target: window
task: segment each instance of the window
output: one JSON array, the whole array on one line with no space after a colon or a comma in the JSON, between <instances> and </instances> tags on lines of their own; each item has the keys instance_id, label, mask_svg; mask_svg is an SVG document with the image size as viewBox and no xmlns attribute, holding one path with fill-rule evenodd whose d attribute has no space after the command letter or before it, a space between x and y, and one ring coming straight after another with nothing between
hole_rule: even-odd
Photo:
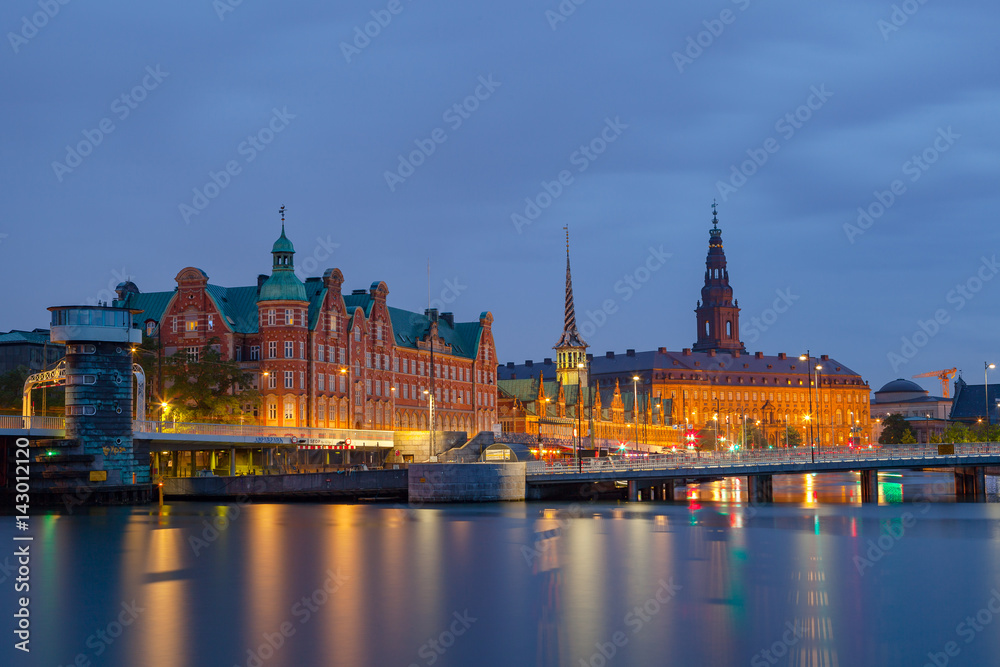
<instances>
[{"instance_id":1,"label":"window","mask_svg":"<svg viewBox=\"0 0 1000 667\"><path fill-rule=\"evenodd\" d=\"M200 349L197 347L188 347L187 352L188 360L192 362L198 362L200 358Z\"/></svg>"},{"instance_id":2,"label":"window","mask_svg":"<svg viewBox=\"0 0 1000 667\"><path fill-rule=\"evenodd\" d=\"M299 374L300 384L299 382L300 389L304 390L305 388L305 375L304 371L300 371Z\"/></svg>"},{"instance_id":3,"label":"window","mask_svg":"<svg viewBox=\"0 0 1000 667\"><path fill-rule=\"evenodd\" d=\"M419 365L419 370L418 374L423 376L424 372L424 362L420 360Z\"/></svg>"},{"instance_id":4,"label":"window","mask_svg":"<svg viewBox=\"0 0 1000 667\"><path fill-rule=\"evenodd\" d=\"M377 353L374 357L375 367L377 369L381 369L381 359L382 355L378 354Z\"/></svg>"},{"instance_id":5,"label":"window","mask_svg":"<svg viewBox=\"0 0 1000 667\"><path fill-rule=\"evenodd\" d=\"M268 346L268 358L276 358L277 354L277 341L269 341Z\"/></svg>"},{"instance_id":6,"label":"window","mask_svg":"<svg viewBox=\"0 0 1000 667\"><path fill-rule=\"evenodd\" d=\"M377 322L375 326L376 338L377 341L382 341L383 337L382 324Z\"/></svg>"},{"instance_id":7,"label":"window","mask_svg":"<svg viewBox=\"0 0 1000 667\"><path fill-rule=\"evenodd\" d=\"M235 361L239 362L242 361L242 352L243 348L241 346L237 346L234 351L235 353Z\"/></svg>"},{"instance_id":8,"label":"window","mask_svg":"<svg viewBox=\"0 0 1000 667\"><path fill-rule=\"evenodd\" d=\"M366 367L371 369L372 365L372 361L371 354L370 352L366 352Z\"/></svg>"},{"instance_id":9,"label":"window","mask_svg":"<svg viewBox=\"0 0 1000 667\"><path fill-rule=\"evenodd\" d=\"M284 386L286 389L290 389L294 388L294 375L293 371L284 371Z\"/></svg>"},{"instance_id":10,"label":"window","mask_svg":"<svg viewBox=\"0 0 1000 667\"><path fill-rule=\"evenodd\" d=\"M289 325L294 325L294 311L291 309L285 309L284 324Z\"/></svg>"},{"instance_id":11,"label":"window","mask_svg":"<svg viewBox=\"0 0 1000 667\"><path fill-rule=\"evenodd\" d=\"M284 407L284 416L285 420L294 420L294 402L291 400L286 400Z\"/></svg>"},{"instance_id":12,"label":"window","mask_svg":"<svg viewBox=\"0 0 1000 667\"><path fill-rule=\"evenodd\" d=\"M215 330L214 329L214 317L211 313L207 317L207 327L209 331Z\"/></svg>"},{"instance_id":13,"label":"window","mask_svg":"<svg viewBox=\"0 0 1000 667\"><path fill-rule=\"evenodd\" d=\"M408 399L408 385L404 384L403 386L402 384L402 396L404 399Z\"/></svg>"},{"instance_id":14,"label":"window","mask_svg":"<svg viewBox=\"0 0 1000 667\"><path fill-rule=\"evenodd\" d=\"M317 346L317 359L320 363L324 361L325 352L324 349L325 347L322 343Z\"/></svg>"},{"instance_id":15,"label":"window","mask_svg":"<svg viewBox=\"0 0 1000 667\"><path fill-rule=\"evenodd\" d=\"M300 341L299 348L299 358L304 359L305 357L305 345L304 341Z\"/></svg>"},{"instance_id":16,"label":"window","mask_svg":"<svg viewBox=\"0 0 1000 667\"><path fill-rule=\"evenodd\" d=\"M399 366L399 359L398 357L394 357L393 362L393 371L398 373L400 369Z\"/></svg>"},{"instance_id":17,"label":"window","mask_svg":"<svg viewBox=\"0 0 1000 667\"><path fill-rule=\"evenodd\" d=\"M403 360L402 358L402 372L404 373L408 373L408 360L404 358Z\"/></svg>"},{"instance_id":18,"label":"window","mask_svg":"<svg viewBox=\"0 0 1000 667\"><path fill-rule=\"evenodd\" d=\"M381 396L382 392L381 391L381 383L377 381L376 380L374 388L376 397L377 396Z\"/></svg>"},{"instance_id":19,"label":"window","mask_svg":"<svg viewBox=\"0 0 1000 667\"><path fill-rule=\"evenodd\" d=\"M332 313L328 315L328 328L331 333L336 334L337 330L337 321L338 319L336 314Z\"/></svg>"},{"instance_id":20,"label":"window","mask_svg":"<svg viewBox=\"0 0 1000 667\"><path fill-rule=\"evenodd\" d=\"M325 377L323 374L319 374L317 378L318 386L318 390L320 391L324 391L325 389Z\"/></svg>"},{"instance_id":21,"label":"window","mask_svg":"<svg viewBox=\"0 0 1000 667\"><path fill-rule=\"evenodd\" d=\"M273 309L269 309L267 313L267 325L274 326L276 322L276 311Z\"/></svg>"},{"instance_id":22,"label":"window","mask_svg":"<svg viewBox=\"0 0 1000 667\"><path fill-rule=\"evenodd\" d=\"M172 332L175 333L177 332L177 317L172 315L171 320L171 324Z\"/></svg>"},{"instance_id":23,"label":"window","mask_svg":"<svg viewBox=\"0 0 1000 667\"><path fill-rule=\"evenodd\" d=\"M339 385L339 391L343 393L344 392L346 391L346 378L345 374L340 376Z\"/></svg>"},{"instance_id":24,"label":"window","mask_svg":"<svg viewBox=\"0 0 1000 667\"><path fill-rule=\"evenodd\" d=\"M384 381L383 386L384 384L384 392L387 397L390 396L390 385L389 381Z\"/></svg>"},{"instance_id":25,"label":"window","mask_svg":"<svg viewBox=\"0 0 1000 667\"><path fill-rule=\"evenodd\" d=\"M371 395L372 391L372 384L370 379L366 379L366 393L367 395Z\"/></svg>"},{"instance_id":26,"label":"window","mask_svg":"<svg viewBox=\"0 0 1000 667\"><path fill-rule=\"evenodd\" d=\"M319 421L325 421L325 411L326 406L321 402L317 407L317 416Z\"/></svg>"},{"instance_id":27,"label":"window","mask_svg":"<svg viewBox=\"0 0 1000 667\"><path fill-rule=\"evenodd\" d=\"M284 348L284 358L292 358L294 353L293 349L295 344L291 341L285 341Z\"/></svg>"},{"instance_id":28,"label":"window","mask_svg":"<svg viewBox=\"0 0 1000 667\"><path fill-rule=\"evenodd\" d=\"M277 405L272 402L268 404L268 418L271 420L277 420Z\"/></svg>"},{"instance_id":29,"label":"window","mask_svg":"<svg viewBox=\"0 0 1000 667\"><path fill-rule=\"evenodd\" d=\"M339 351L339 363L343 364L345 363L346 355L346 349L344 348L340 348Z\"/></svg>"},{"instance_id":30,"label":"window","mask_svg":"<svg viewBox=\"0 0 1000 667\"><path fill-rule=\"evenodd\" d=\"M354 328L354 339L356 342L360 342L360 333L361 335L360 327L356 325Z\"/></svg>"},{"instance_id":31,"label":"window","mask_svg":"<svg viewBox=\"0 0 1000 667\"><path fill-rule=\"evenodd\" d=\"M186 320L186 331L191 332L197 332L197 316L193 316L193 318Z\"/></svg>"},{"instance_id":32,"label":"window","mask_svg":"<svg viewBox=\"0 0 1000 667\"><path fill-rule=\"evenodd\" d=\"M268 387L271 389L275 389L277 385L277 377L275 373L268 373Z\"/></svg>"}]
</instances>

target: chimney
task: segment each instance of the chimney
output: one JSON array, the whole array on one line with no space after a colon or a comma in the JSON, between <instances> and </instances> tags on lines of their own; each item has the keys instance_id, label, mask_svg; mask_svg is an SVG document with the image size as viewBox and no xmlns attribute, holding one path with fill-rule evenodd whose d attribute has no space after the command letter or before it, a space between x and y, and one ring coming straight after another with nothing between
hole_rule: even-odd
<instances>
[{"instance_id":1,"label":"chimney","mask_svg":"<svg viewBox=\"0 0 1000 667\"><path fill-rule=\"evenodd\" d=\"M779 360L786 360L787 356L786 353L781 352L778 355Z\"/></svg>"},{"instance_id":2,"label":"chimney","mask_svg":"<svg viewBox=\"0 0 1000 667\"><path fill-rule=\"evenodd\" d=\"M446 312L440 314L440 319L445 321L450 327L454 328L454 316L452 312Z\"/></svg>"},{"instance_id":3,"label":"chimney","mask_svg":"<svg viewBox=\"0 0 1000 667\"><path fill-rule=\"evenodd\" d=\"M438 319L438 310L435 308L429 308L425 310L425 317L432 322L436 322Z\"/></svg>"},{"instance_id":4,"label":"chimney","mask_svg":"<svg viewBox=\"0 0 1000 667\"><path fill-rule=\"evenodd\" d=\"M510 369L514 369L515 367L515 363L511 361L512 362L507 362L507 367Z\"/></svg>"},{"instance_id":5,"label":"chimney","mask_svg":"<svg viewBox=\"0 0 1000 667\"><path fill-rule=\"evenodd\" d=\"M715 357L716 355L716 351L715 349L712 349L708 350L708 355L711 357Z\"/></svg>"},{"instance_id":6,"label":"chimney","mask_svg":"<svg viewBox=\"0 0 1000 667\"><path fill-rule=\"evenodd\" d=\"M613 359L615 358L615 354L613 351L610 351L606 352L606 358L609 359Z\"/></svg>"},{"instance_id":7,"label":"chimney","mask_svg":"<svg viewBox=\"0 0 1000 667\"><path fill-rule=\"evenodd\" d=\"M626 356L629 357L635 357L635 350L633 349L627 349L626 352Z\"/></svg>"},{"instance_id":8,"label":"chimney","mask_svg":"<svg viewBox=\"0 0 1000 667\"><path fill-rule=\"evenodd\" d=\"M755 358L758 359L762 359L764 355L763 356L763 352L759 351L758 351L756 352L755 353Z\"/></svg>"},{"instance_id":9,"label":"chimney","mask_svg":"<svg viewBox=\"0 0 1000 667\"><path fill-rule=\"evenodd\" d=\"M259 297L260 290L265 281L270 277L265 274L259 274L257 281L257 293Z\"/></svg>"},{"instance_id":10,"label":"chimney","mask_svg":"<svg viewBox=\"0 0 1000 667\"><path fill-rule=\"evenodd\" d=\"M821 355L821 360L824 361L829 361L829 355L823 354L825 355Z\"/></svg>"},{"instance_id":11,"label":"chimney","mask_svg":"<svg viewBox=\"0 0 1000 667\"><path fill-rule=\"evenodd\" d=\"M665 347L659 347L658 349L658 353L661 354L667 354L667 348Z\"/></svg>"},{"instance_id":12,"label":"chimney","mask_svg":"<svg viewBox=\"0 0 1000 667\"><path fill-rule=\"evenodd\" d=\"M525 366L530 367L534 366L533 365L533 361L531 360L526 360L525 362Z\"/></svg>"},{"instance_id":13,"label":"chimney","mask_svg":"<svg viewBox=\"0 0 1000 667\"><path fill-rule=\"evenodd\" d=\"M733 356L738 358L739 357L741 356L741 351L739 350L733 350Z\"/></svg>"},{"instance_id":14,"label":"chimney","mask_svg":"<svg viewBox=\"0 0 1000 667\"><path fill-rule=\"evenodd\" d=\"M551 365L552 363L552 359L550 358L544 358L543 363L546 365Z\"/></svg>"},{"instance_id":15,"label":"chimney","mask_svg":"<svg viewBox=\"0 0 1000 667\"><path fill-rule=\"evenodd\" d=\"M691 348L683 348L682 353L685 356L691 356L692 352Z\"/></svg>"}]
</instances>

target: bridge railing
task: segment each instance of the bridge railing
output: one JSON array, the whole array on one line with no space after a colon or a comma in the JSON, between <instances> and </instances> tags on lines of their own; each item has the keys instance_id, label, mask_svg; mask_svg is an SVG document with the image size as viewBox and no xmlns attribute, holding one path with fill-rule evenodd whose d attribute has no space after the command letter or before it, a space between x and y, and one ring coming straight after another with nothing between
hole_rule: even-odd
<instances>
[{"instance_id":1,"label":"bridge railing","mask_svg":"<svg viewBox=\"0 0 1000 667\"><path fill-rule=\"evenodd\" d=\"M822 448L817 451L807 448L746 450L738 452L709 452L687 451L643 457L615 457L585 458L576 463L572 460L558 461L528 461L526 471L527 475L541 475L584 472L616 472L667 469L756 466L766 464L810 463L927 459L941 459L937 444L929 445L883 447L870 449L854 448ZM954 456L967 457L973 456L1000 455L1000 443L962 443L954 445Z\"/></svg>"},{"instance_id":2,"label":"bridge railing","mask_svg":"<svg viewBox=\"0 0 1000 667\"><path fill-rule=\"evenodd\" d=\"M133 423L133 431L139 433L154 433L231 436L238 437L294 437L303 439L310 438L337 440L351 439L364 440L393 440L393 431L369 430L325 429L302 427L274 427L255 425L196 423L142 420Z\"/></svg>"},{"instance_id":3,"label":"bridge railing","mask_svg":"<svg viewBox=\"0 0 1000 667\"><path fill-rule=\"evenodd\" d=\"M40 416L0 415L0 429L19 429L23 430L38 429L42 429L57 430L65 428L65 422L64 417Z\"/></svg>"}]
</instances>

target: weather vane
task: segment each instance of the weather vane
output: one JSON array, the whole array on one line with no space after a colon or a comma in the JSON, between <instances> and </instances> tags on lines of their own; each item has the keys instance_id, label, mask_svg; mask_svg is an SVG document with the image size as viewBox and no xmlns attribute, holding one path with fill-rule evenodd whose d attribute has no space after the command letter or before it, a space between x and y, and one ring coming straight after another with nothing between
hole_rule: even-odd
<instances>
[{"instance_id":1,"label":"weather vane","mask_svg":"<svg viewBox=\"0 0 1000 667\"><path fill-rule=\"evenodd\" d=\"M286 206L282 205L279 210L279 212L281 216L281 221L284 222L285 220L285 207Z\"/></svg>"}]
</instances>

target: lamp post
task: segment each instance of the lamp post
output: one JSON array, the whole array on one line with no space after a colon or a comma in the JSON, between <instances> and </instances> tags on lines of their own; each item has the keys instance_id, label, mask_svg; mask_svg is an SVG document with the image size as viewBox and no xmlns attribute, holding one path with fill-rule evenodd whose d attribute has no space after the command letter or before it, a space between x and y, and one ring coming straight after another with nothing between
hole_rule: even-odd
<instances>
[{"instance_id":1,"label":"lamp post","mask_svg":"<svg viewBox=\"0 0 1000 667\"><path fill-rule=\"evenodd\" d=\"M582 473L582 461L579 454L582 442L582 426L583 392L585 387L582 381L583 371L586 365L582 362L578 362L577 366L578 370L577 381L578 390L577 403L577 409L578 423L576 445L574 453L578 469Z\"/></svg>"},{"instance_id":2,"label":"lamp post","mask_svg":"<svg viewBox=\"0 0 1000 667\"><path fill-rule=\"evenodd\" d=\"M788 420L788 414L785 415L786 437L786 450L789 446L789 441Z\"/></svg>"},{"instance_id":3,"label":"lamp post","mask_svg":"<svg viewBox=\"0 0 1000 667\"><path fill-rule=\"evenodd\" d=\"M809 415L811 415L813 411L812 398L812 387L809 375L809 367L811 364L811 355L810 350L807 349L807 354L799 356L799 361L806 361L807 381L807 388L809 407ZM809 438L811 450L813 450L815 443L813 435L811 420L807 414L807 421L809 421Z\"/></svg>"},{"instance_id":4,"label":"lamp post","mask_svg":"<svg viewBox=\"0 0 1000 667\"><path fill-rule=\"evenodd\" d=\"M715 442L713 448L714 452L718 450L718 413L713 414L713 418L715 434Z\"/></svg>"},{"instance_id":5,"label":"lamp post","mask_svg":"<svg viewBox=\"0 0 1000 667\"><path fill-rule=\"evenodd\" d=\"M435 455L433 454L434 448L434 432L433 428L434 410L434 397L430 390L423 390L423 394L427 395L429 403L430 436L429 445L429 456L428 460Z\"/></svg>"},{"instance_id":6,"label":"lamp post","mask_svg":"<svg viewBox=\"0 0 1000 667\"><path fill-rule=\"evenodd\" d=\"M634 426L636 449L639 452L638 429L638 408L637 387L637 383L640 378L636 375L632 377L634 385L634 403L633 408Z\"/></svg>"},{"instance_id":7,"label":"lamp post","mask_svg":"<svg viewBox=\"0 0 1000 667\"><path fill-rule=\"evenodd\" d=\"M996 367L995 363L984 362L984 383L986 419L986 443L989 444L990 440L989 430L990 424L989 408L988 377L988 370L995 369Z\"/></svg>"},{"instance_id":8,"label":"lamp post","mask_svg":"<svg viewBox=\"0 0 1000 667\"><path fill-rule=\"evenodd\" d=\"M822 365L816 364L814 368L814 376L815 380L814 383L816 387L816 397L817 423L816 430L817 436L820 436L821 420L817 417L821 409L820 393L819 388L819 371L822 370ZM817 441L816 449L821 458L821 439ZM831 420L831 433L833 428L832 419Z\"/></svg>"}]
</instances>

